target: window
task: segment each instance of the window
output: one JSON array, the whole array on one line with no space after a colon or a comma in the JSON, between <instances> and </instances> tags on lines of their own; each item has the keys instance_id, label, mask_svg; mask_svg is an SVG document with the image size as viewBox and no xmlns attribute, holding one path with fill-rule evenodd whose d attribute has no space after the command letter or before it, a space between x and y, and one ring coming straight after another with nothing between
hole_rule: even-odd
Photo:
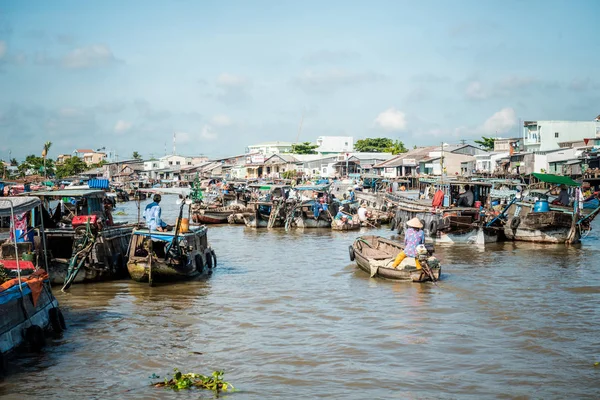
<instances>
[{"instance_id":1,"label":"window","mask_svg":"<svg viewBox=\"0 0 600 400\"><path fill-rule=\"evenodd\" d=\"M169 161L169 165L173 165L173 162L171 161Z\"/></svg>"},{"instance_id":2,"label":"window","mask_svg":"<svg viewBox=\"0 0 600 400\"><path fill-rule=\"evenodd\" d=\"M187 162L187 165L192 165L192 163L191 162Z\"/></svg>"},{"instance_id":3,"label":"window","mask_svg":"<svg viewBox=\"0 0 600 400\"><path fill-rule=\"evenodd\" d=\"M178 161L177 160L176 165L180 165L180 161Z\"/></svg>"},{"instance_id":4,"label":"window","mask_svg":"<svg viewBox=\"0 0 600 400\"><path fill-rule=\"evenodd\" d=\"M558 138L559 136L559 132L555 132L555 138Z\"/></svg>"}]
</instances>

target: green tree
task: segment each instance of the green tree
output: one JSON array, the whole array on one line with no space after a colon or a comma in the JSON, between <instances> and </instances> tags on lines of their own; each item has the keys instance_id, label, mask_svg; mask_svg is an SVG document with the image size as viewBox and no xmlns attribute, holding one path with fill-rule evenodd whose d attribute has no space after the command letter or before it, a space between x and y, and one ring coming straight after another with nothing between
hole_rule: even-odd
<instances>
[{"instance_id":1,"label":"green tree","mask_svg":"<svg viewBox=\"0 0 600 400\"><path fill-rule=\"evenodd\" d=\"M16 158L12 158L10 161L10 165L13 166L18 166L18 162Z\"/></svg>"},{"instance_id":2,"label":"green tree","mask_svg":"<svg viewBox=\"0 0 600 400\"><path fill-rule=\"evenodd\" d=\"M486 137L482 136L482 140L475 140L474 142L479 145L480 145L480 147L486 150L491 151L494 149L494 145L495 139L491 137Z\"/></svg>"},{"instance_id":3,"label":"green tree","mask_svg":"<svg viewBox=\"0 0 600 400\"><path fill-rule=\"evenodd\" d=\"M387 152L391 153L394 155L404 153L408 151L405 146L403 142L401 141L396 140L391 146L384 150Z\"/></svg>"},{"instance_id":4,"label":"green tree","mask_svg":"<svg viewBox=\"0 0 600 400\"><path fill-rule=\"evenodd\" d=\"M46 163L46 159L49 151L52 145L52 142L49 141L44 144L42 152L42 157L44 161L43 165L44 167L44 177L47 177Z\"/></svg>"},{"instance_id":5,"label":"green tree","mask_svg":"<svg viewBox=\"0 0 600 400\"><path fill-rule=\"evenodd\" d=\"M368 138L364 139L361 139L356 142L354 146L354 149L359 152L385 152L394 146L394 140L387 138ZM402 147L404 146L402 143Z\"/></svg>"},{"instance_id":6,"label":"green tree","mask_svg":"<svg viewBox=\"0 0 600 400\"><path fill-rule=\"evenodd\" d=\"M296 154L316 154L318 153L314 150L319 146L315 144L311 144L310 142L303 142L305 143L301 143L293 144L292 147L291 153Z\"/></svg>"},{"instance_id":7,"label":"green tree","mask_svg":"<svg viewBox=\"0 0 600 400\"><path fill-rule=\"evenodd\" d=\"M141 153L140 155L137 151L134 151L132 155L132 157L133 159L138 160L142 159Z\"/></svg>"},{"instance_id":8,"label":"green tree","mask_svg":"<svg viewBox=\"0 0 600 400\"><path fill-rule=\"evenodd\" d=\"M83 160L76 156L66 159L63 164L58 166L57 169L56 174L58 178L62 178L79 174L87 169L87 166Z\"/></svg>"},{"instance_id":9,"label":"green tree","mask_svg":"<svg viewBox=\"0 0 600 400\"><path fill-rule=\"evenodd\" d=\"M24 176L28 174L37 174L42 172L46 175L54 175L54 163L52 159L45 160L43 157L39 157L32 154L27 156L25 160L18 167L19 175ZM46 164L46 167L43 165Z\"/></svg>"}]
</instances>

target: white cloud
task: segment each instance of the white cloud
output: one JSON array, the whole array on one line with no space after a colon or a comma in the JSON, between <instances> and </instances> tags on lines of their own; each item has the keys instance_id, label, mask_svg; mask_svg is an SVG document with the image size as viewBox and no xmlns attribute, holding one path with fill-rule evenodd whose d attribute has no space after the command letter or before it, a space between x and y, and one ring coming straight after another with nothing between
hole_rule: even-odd
<instances>
[{"instance_id":1,"label":"white cloud","mask_svg":"<svg viewBox=\"0 0 600 400\"><path fill-rule=\"evenodd\" d=\"M88 46L76 48L63 57L62 62L63 67L70 69L83 69L107 66L117 62L117 61L109 47L102 44L97 44Z\"/></svg>"},{"instance_id":2,"label":"white cloud","mask_svg":"<svg viewBox=\"0 0 600 400\"><path fill-rule=\"evenodd\" d=\"M122 120L118 120L115 125L114 130L117 133L124 133L131 129L132 123Z\"/></svg>"},{"instance_id":3,"label":"white cloud","mask_svg":"<svg viewBox=\"0 0 600 400\"><path fill-rule=\"evenodd\" d=\"M217 138L217 134L213 131L211 126L207 125L204 125L201 131L200 136L202 139L209 140L214 140Z\"/></svg>"},{"instance_id":4,"label":"white cloud","mask_svg":"<svg viewBox=\"0 0 600 400\"><path fill-rule=\"evenodd\" d=\"M178 144L182 144L189 143L191 140L192 139L190 134L186 132L176 132L175 135L176 143Z\"/></svg>"},{"instance_id":5,"label":"white cloud","mask_svg":"<svg viewBox=\"0 0 600 400\"><path fill-rule=\"evenodd\" d=\"M392 107L381 113L375 118L374 123L377 126L387 131L402 131L406 129L407 123L406 118L406 114Z\"/></svg>"},{"instance_id":6,"label":"white cloud","mask_svg":"<svg viewBox=\"0 0 600 400\"><path fill-rule=\"evenodd\" d=\"M0 39L0 60L4 57L7 51L7 45L5 41L1 41Z\"/></svg>"},{"instance_id":7,"label":"white cloud","mask_svg":"<svg viewBox=\"0 0 600 400\"><path fill-rule=\"evenodd\" d=\"M488 97L488 93L484 90L483 85L478 81L473 81L468 84L468 85L465 91L467 98L472 99L479 99L477 100L485 99Z\"/></svg>"},{"instance_id":8,"label":"white cloud","mask_svg":"<svg viewBox=\"0 0 600 400\"><path fill-rule=\"evenodd\" d=\"M497 112L485 121L481 128L482 131L486 134L502 134L506 133L516 126L517 120L514 109L510 108L504 108Z\"/></svg>"},{"instance_id":9,"label":"white cloud","mask_svg":"<svg viewBox=\"0 0 600 400\"><path fill-rule=\"evenodd\" d=\"M214 115L211 121L212 125L224 127L232 125L232 122L231 118L224 114Z\"/></svg>"},{"instance_id":10,"label":"white cloud","mask_svg":"<svg viewBox=\"0 0 600 400\"><path fill-rule=\"evenodd\" d=\"M240 88L245 86L249 83L248 79L242 76L225 73L223 73L218 76L217 81L217 85L222 87L233 88Z\"/></svg>"}]
</instances>

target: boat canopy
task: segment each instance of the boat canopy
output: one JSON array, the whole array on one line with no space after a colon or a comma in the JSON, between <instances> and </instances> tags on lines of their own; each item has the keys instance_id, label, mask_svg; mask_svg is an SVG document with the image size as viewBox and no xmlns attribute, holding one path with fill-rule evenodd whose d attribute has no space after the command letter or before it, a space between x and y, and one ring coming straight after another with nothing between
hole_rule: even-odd
<instances>
[{"instance_id":1,"label":"boat canopy","mask_svg":"<svg viewBox=\"0 0 600 400\"><path fill-rule=\"evenodd\" d=\"M133 233L134 235L150 237L153 240L171 242L175 236L176 236L174 231L167 232L151 231L144 229L140 230L134 230ZM203 230L207 230L205 227L201 227L197 229L192 229L188 232L183 233L181 232L177 234L177 237L180 239L197 234Z\"/></svg>"},{"instance_id":2,"label":"boat canopy","mask_svg":"<svg viewBox=\"0 0 600 400\"><path fill-rule=\"evenodd\" d=\"M307 191L309 190L319 192L324 192L328 191L328 190L331 185L329 184L325 184L323 185L307 185L295 186L294 189L300 191Z\"/></svg>"},{"instance_id":3,"label":"boat canopy","mask_svg":"<svg viewBox=\"0 0 600 400\"><path fill-rule=\"evenodd\" d=\"M104 197L106 193L102 190L92 189L68 189L64 188L66 189L47 191L41 191L31 192L27 194L39 197L39 196L62 197Z\"/></svg>"},{"instance_id":4,"label":"boat canopy","mask_svg":"<svg viewBox=\"0 0 600 400\"><path fill-rule=\"evenodd\" d=\"M0 197L0 217L11 216L11 207L12 207L14 214L21 214L27 212L41 204L40 198L29 196L23 196L21 197Z\"/></svg>"},{"instance_id":5,"label":"boat canopy","mask_svg":"<svg viewBox=\"0 0 600 400\"><path fill-rule=\"evenodd\" d=\"M560 185L563 184L569 186L577 187L581 186L581 183L575 181L569 177L551 174L533 173L532 172L532 176L542 182Z\"/></svg>"}]
</instances>

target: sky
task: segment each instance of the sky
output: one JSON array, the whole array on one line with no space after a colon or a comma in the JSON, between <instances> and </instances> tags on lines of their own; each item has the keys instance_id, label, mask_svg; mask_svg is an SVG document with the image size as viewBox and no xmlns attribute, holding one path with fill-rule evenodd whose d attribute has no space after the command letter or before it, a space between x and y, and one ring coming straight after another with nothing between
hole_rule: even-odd
<instances>
[{"instance_id":1,"label":"sky","mask_svg":"<svg viewBox=\"0 0 600 400\"><path fill-rule=\"evenodd\" d=\"M23 158L29 154L40 155L44 141L53 142L49 158L81 148L104 149L124 160L136 151L146 158L172 154L174 135L177 154L219 157L244 153L246 146L267 141L315 141L318 136L388 137L402 142L408 147L476 140L482 136L519 137L521 120L593 120L600 112L600 31L596 1L390 1L184 1L118 1L4 0L0 2L0 159Z\"/></svg>"}]
</instances>

